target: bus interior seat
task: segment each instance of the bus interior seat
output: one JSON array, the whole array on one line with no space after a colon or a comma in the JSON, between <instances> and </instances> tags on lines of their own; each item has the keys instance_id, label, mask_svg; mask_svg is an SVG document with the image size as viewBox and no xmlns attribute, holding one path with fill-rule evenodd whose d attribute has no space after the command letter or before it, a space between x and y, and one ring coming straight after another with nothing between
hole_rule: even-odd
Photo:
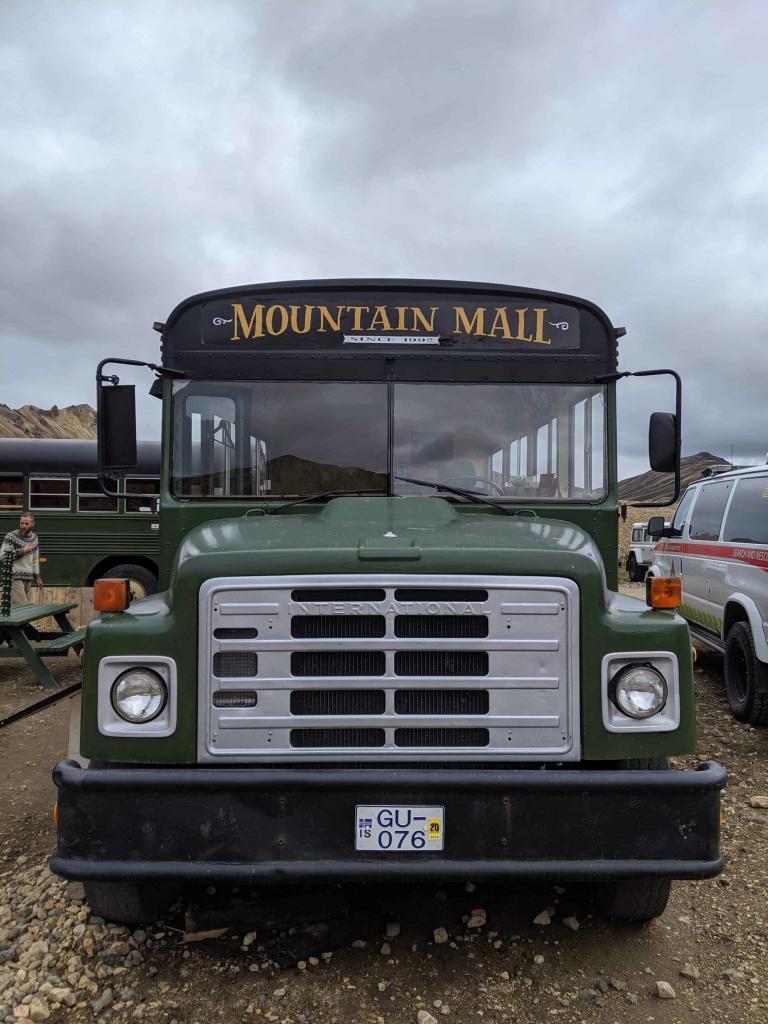
<instances>
[{"instance_id":1,"label":"bus interior seat","mask_svg":"<svg viewBox=\"0 0 768 1024\"><path fill-rule=\"evenodd\" d=\"M539 497L553 497L557 496L558 490L558 483L556 473L541 473L539 482L538 493Z\"/></svg>"}]
</instances>

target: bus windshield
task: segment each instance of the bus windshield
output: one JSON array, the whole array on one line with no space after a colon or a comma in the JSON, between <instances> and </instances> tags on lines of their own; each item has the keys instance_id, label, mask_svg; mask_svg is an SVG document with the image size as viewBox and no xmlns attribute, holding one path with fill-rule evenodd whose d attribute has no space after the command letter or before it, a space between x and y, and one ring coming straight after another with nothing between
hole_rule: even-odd
<instances>
[{"instance_id":1,"label":"bus windshield","mask_svg":"<svg viewBox=\"0 0 768 1024\"><path fill-rule=\"evenodd\" d=\"M172 485L175 495L186 498L290 498L330 490L361 490L402 495L439 493L436 489L397 478L410 477L513 501L600 501L606 493L605 391L602 387L586 385L466 384L306 381L196 381L174 383Z\"/></svg>"}]
</instances>

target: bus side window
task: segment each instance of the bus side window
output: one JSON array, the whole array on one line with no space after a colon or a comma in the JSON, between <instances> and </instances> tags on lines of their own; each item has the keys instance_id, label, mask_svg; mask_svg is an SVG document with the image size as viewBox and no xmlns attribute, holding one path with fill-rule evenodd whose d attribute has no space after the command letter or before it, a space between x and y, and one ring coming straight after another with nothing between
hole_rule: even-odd
<instances>
[{"instance_id":1,"label":"bus side window","mask_svg":"<svg viewBox=\"0 0 768 1024\"><path fill-rule=\"evenodd\" d=\"M151 514L155 512L157 501L146 497L136 497L131 495L143 495L150 494L159 496L159 478L136 478L132 477L125 480L125 512L131 514Z\"/></svg>"},{"instance_id":2,"label":"bus side window","mask_svg":"<svg viewBox=\"0 0 768 1024\"><path fill-rule=\"evenodd\" d=\"M493 453L490 460L490 471L489 478L500 487L503 487L504 475L503 471L504 465L504 449L502 448Z\"/></svg>"},{"instance_id":3,"label":"bus side window","mask_svg":"<svg viewBox=\"0 0 768 1024\"><path fill-rule=\"evenodd\" d=\"M103 493L96 477L78 477L77 482L77 512L117 512L117 498L108 496Z\"/></svg>"},{"instance_id":4,"label":"bus side window","mask_svg":"<svg viewBox=\"0 0 768 1024\"><path fill-rule=\"evenodd\" d=\"M69 477L64 478L42 477L30 477L29 485L30 495L30 507L31 511L45 510L69 511L71 506L71 481Z\"/></svg>"},{"instance_id":5,"label":"bus side window","mask_svg":"<svg viewBox=\"0 0 768 1024\"><path fill-rule=\"evenodd\" d=\"M0 508L12 510L17 509L21 510L23 506L23 476L20 474L5 474L0 477Z\"/></svg>"}]
</instances>

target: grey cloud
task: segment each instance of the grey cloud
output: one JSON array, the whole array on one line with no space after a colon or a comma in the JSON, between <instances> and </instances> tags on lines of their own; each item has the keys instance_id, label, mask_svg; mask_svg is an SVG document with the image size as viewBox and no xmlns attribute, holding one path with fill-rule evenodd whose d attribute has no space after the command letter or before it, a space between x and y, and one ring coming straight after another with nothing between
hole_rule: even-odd
<instances>
[{"instance_id":1,"label":"grey cloud","mask_svg":"<svg viewBox=\"0 0 768 1024\"><path fill-rule=\"evenodd\" d=\"M768 102L763 3L671 2L462 2L454 0L365 4L350 0L247 2L27 3L9 0L0 9L0 362L6 403L92 401L94 363L106 353L155 359L158 339L149 327L189 293L242 282L300 277L389 275L493 280L584 294L630 330L621 347L622 367L674 366L685 375L685 448L758 458L768 447L764 401L768 207L764 190L768 145L762 131ZM648 410L670 393L622 384L621 442L625 471L641 470Z\"/></svg>"}]
</instances>

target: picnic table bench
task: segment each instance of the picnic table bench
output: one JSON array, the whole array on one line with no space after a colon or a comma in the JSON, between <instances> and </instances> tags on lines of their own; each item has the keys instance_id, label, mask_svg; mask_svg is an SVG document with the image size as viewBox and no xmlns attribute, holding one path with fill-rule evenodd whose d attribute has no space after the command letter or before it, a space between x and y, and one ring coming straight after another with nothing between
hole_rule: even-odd
<instances>
[{"instance_id":1,"label":"picnic table bench","mask_svg":"<svg viewBox=\"0 0 768 1024\"><path fill-rule=\"evenodd\" d=\"M87 628L73 629L66 613L77 607L76 603L43 604L15 604L4 614L5 609L0 609L0 658L23 657L41 685L54 688L58 685L41 658L67 655L70 649L81 648ZM33 623L51 616L60 628L56 631L38 629Z\"/></svg>"}]
</instances>

